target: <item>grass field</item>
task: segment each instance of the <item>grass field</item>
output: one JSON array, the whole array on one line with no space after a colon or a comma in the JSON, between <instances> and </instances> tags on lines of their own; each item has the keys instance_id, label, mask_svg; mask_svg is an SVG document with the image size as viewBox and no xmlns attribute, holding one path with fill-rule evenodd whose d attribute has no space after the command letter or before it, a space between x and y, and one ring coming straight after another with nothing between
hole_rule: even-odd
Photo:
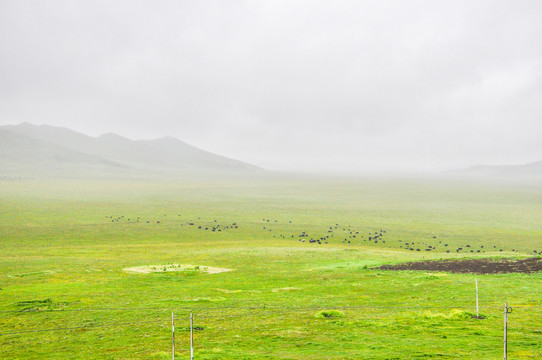
<instances>
[{"instance_id":1,"label":"grass field","mask_svg":"<svg viewBox=\"0 0 542 360\"><path fill-rule=\"evenodd\" d=\"M25 181L0 181L0 357L4 359L171 359L171 312L175 313L177 358L189 358L189 313L195 314L195 359L498 359L503 357L503 306L506 301L514 310L509 316L509 359L542 359L542 273L481 275L372 269L378 265L408 261L459 257L532 256L542 251L542 186L483 185L439 180L333 179L286 178L216 181ZM474 282L477 277L480 289L480 312L486 319L471 318L475 311ZM150 273L133 273L122 269L147 265L156 268ZM232 271L212 273L205 267L224 268ZM180 271L163 271L178 266Z\"/></svg>"}]
</instances>

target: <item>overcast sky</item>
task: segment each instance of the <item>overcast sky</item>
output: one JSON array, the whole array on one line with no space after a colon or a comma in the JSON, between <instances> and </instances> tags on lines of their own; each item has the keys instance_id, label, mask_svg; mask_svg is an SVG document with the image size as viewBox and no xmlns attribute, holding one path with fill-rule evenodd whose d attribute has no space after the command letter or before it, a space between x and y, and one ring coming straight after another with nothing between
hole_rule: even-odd
<instances>
[{"instance_id":1,"label":"overcast sky","mask_svg":"<svg viewBox=\"0 0 542 360\"><path fill-rule=\"evenodd\" d=\"M0 0L0 125L25 122L62 126L94 136L110 131L133 139L173 136L204 149L272 169L287 170L355 171L399 169L438 170L479 164L525 163L542 159L542 1L455 1L311 1L226 1L112 1Z\"/></svg>"}]
</instances>

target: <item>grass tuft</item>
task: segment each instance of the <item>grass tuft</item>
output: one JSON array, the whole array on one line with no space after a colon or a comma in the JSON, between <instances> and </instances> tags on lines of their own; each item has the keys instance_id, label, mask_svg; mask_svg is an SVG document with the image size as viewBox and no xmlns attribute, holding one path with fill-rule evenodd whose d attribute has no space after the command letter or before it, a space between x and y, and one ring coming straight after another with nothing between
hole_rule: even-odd
<instances>
[{"instance_id":1,"label":"grass tuft","mask_svg":"<svg viewBox=\"0 0 542 360\"><path fill-rule=\"evenodd\" d=\"M464 320L474 318L476 318L476 315L474 313L462 310L456 309L452 309L449 314L436 313L429 311L424 312L419 315L420 318L429 319L434 319L455 320ZM484 318L482 315L480 318Z\"/></svg>"},{"instance_id":2,"label":"grass tuft","mask_svg":"<svg viewBox=\"0 0 542 360\"><path fill-rule=\"evenodd\" d=\"M327 319L334 318L341 318L345 316L344 312L337 310L322 310L318 312L317 312L315 316L317 318L323 318Z\"/></svg>"}]
</instances>

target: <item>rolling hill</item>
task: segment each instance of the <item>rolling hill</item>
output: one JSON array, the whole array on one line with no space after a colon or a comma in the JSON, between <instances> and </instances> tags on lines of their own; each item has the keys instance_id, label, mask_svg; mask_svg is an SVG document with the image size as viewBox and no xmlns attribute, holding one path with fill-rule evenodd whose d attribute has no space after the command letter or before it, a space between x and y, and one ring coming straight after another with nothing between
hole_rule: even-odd
<instances>
[{"instance_id":1,"label":"rolling hill","mask_svg":"<svg viewBox=\"0 0 542 360\"><path fill-rule=\"evenodd\" d=\"M0 176L62 177L157 176L199 175L212 174L247 174L261 172L260 168L246 163L204 151L175 138L169 137L152 140L133 140L114 134L106 134L96 137L88 136L69 129L44 125L39 126L26 123L0 127Z\"/></svg>"},{"instance_id":2,"label":"rolling hill","mask_svg":"<svg viewBox=\"0 0 542 360\"><path fill-rule=\"evenodd\" d=\"M532 179L542 179L542 160L521 165L500 165L496 166L484 165L477 165L464 169L456 170L448 172L448 174L459 177L476 178L488 178L498 180Z\"/></svg>"}]
</instances>

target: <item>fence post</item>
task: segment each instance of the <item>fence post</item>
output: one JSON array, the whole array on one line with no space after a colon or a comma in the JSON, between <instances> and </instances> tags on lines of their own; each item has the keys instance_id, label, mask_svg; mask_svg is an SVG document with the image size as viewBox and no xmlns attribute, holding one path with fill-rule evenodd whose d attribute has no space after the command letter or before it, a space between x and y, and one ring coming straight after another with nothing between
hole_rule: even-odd
<instances>
[{"instance_id":1,"label":"fence post","mask_svg":"<svg viewBox=\"0 0 542 360\"><path fill-rule=\"evenodd\" d=\"M190 355L190 359L193 360L194 356L193 341L193 315L191 312L190 317Z\"/></svg>"},{"instance_id":2,"label":"fence post","mask_svg":"<svg viewBox=\"0 0 542 360\"><path fill-rule=\"evenodd\" d=\"M175 336L174 319L174 314L172 311L172 319L171 317L172 325L172 360L175 360Z\"/></svg>"},{"instance_id":3,"label":"fence post","mask_svg":"<svg viewBox=\"0 0 542 360\"><path fill-rule=\"evenodd\" d=\"M478 292L478 284L477 279L475 279L476 289L476 317L479 318L479 309Z\"/></svg>"}]
</instances>

